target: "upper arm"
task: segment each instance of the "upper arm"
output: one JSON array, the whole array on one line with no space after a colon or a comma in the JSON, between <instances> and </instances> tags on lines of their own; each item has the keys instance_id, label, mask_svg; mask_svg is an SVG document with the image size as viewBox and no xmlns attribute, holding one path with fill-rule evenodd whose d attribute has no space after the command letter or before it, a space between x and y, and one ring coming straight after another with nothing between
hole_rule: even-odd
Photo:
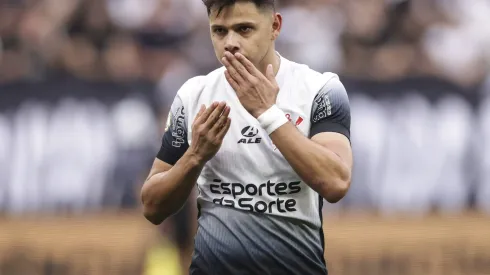
<instances>
[{"instance_id":1,"label":"upper arm","mask_svg":"<svg viewBox=\"0 0 490 275\"><path fill-rule=\"evenodd\" d=\"M352 167L353 160L350 139L350 131L351 117L349 100L345 88L338 78L333 78L316 94L312 107L310 136L311 140L329 149L336 154L349 169Z\"/></svg>"},{"instance_id":2,"label":"upper arm","mask_svg":"<svg viewBox=\"0 0 490 275\"><path fill-rule=\"evenodd\" d=\"M331 151L336 154L345 166L349 171L349 173L352 168L353 164L353 156L351 147L350 142L345 136L339 133L333 132L324 132L317 134L310 139L315 142L327 148Z\"/></svg>"},{"instance_id":3,"label":"upper arm","mask_svg":"<svg viewBox=\"0 0 490 275\"><path fill-rule=\"evenodd\" d=\"M148 176L146 180L159 173L165 172L171 169L174 164L183 156L189 146L187 139L187 123L186 110L185 110L181 99L179 95L177 95L172 104L167 119L164 132L161 143L161 145Z\"/></svg>"},{"instance_id":4,"label":"upper arm","mask_svg":"<svg viewBox=\"0 0 490 275\"><path fill-rule=\"evenodd\" d=\"M174 100L167 118L167 121L160 149L155 158L169 165L174 165L183 155L187 150L189 146L187 136L187 111L184 107L181 99L178 94Z\"/></svg>"},{"instance_id":5,"label":"upper arm","mask_svg":"<svg viewBox=\"0 0 490 275\"><path fill-rule=\"evenodd\" d=\"M152 167L146 180L150 179L154 175L168 171L174 166L161 160L157 158L155 158Z\"/></svg>"},{"instance_id":6,"label":"upper arm","mask_svg":"<svg viewBox=\"0 0 490 275\"><path fill-rule=\"evenodd\" d=\"M182 157L189 147L188 138L188 115L189 111L185 105L183 97L185 98L190 94L202 88L202 78L204 77L198 76L187 80L178 91L171 106L167 119L164 132L162 139L161 146L157 154L148 177L148 179L156 174L170 170L175 163Z\"/></svg>"},{"instance_id":7,"label":"upper arm","mask_svg":"<svg viewBox=\"0 0 490 275\"><path fill-rule=\"evenodd\" d=\"M184 103L190 101L189 96L202 89L204 77L202 76L196 76L185 82L179 90L171 106L168 116L161 146L156 158L170 165L174 165L182 157L189 147L188 138L188 118L189 114L188 105Z\"/></svg>"}]
</instances>

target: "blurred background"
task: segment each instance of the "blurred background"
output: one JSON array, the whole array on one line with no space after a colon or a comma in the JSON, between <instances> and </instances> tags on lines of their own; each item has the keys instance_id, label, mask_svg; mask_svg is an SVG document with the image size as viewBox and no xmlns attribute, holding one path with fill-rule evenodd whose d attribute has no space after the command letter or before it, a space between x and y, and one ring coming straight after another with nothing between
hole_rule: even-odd
<instances>
[{"instance_id":1,"label":"blurred background","mask_svg":"<svg viewBox=\"0 0 490 275\"><path fill-rule=\"evenodd\" d=\"M167 113L177 90L188 78L214 70L218 64L210 42L206 11L200 0L0 0L0 274L30 275L67 274L187 274L196 223L196 208L194 195L180 212L157 228L145 221L140 210L139 191L159 148ZM490 27L490 0L282 0L277 4L285 22L276 49L288 59L307 64L318 71L331 71L339 74L349 94L352 113L352 142L355 158L352 187L346 198L336 205L325 204L325 222L327 263L332 274L490 274Z\"/></svg>"}]
</instances>

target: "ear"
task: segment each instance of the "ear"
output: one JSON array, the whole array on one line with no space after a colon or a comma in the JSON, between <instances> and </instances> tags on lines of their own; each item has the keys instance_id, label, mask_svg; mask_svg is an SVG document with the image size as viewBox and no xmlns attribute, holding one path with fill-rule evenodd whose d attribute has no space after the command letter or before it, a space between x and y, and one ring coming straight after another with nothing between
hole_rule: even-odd
<instances>
[{"instance_id":1,"label":"ear","mask_svg":"<svg viewBox=\"0 0 490 275\"><path fill-rule=\"evenodd\" d=\"M275 41L278 37L280 33L282 26L282 15L279 13L275 13L273 14L272 31L272 35L271 39Z\"/></svg>"}]
</instances>

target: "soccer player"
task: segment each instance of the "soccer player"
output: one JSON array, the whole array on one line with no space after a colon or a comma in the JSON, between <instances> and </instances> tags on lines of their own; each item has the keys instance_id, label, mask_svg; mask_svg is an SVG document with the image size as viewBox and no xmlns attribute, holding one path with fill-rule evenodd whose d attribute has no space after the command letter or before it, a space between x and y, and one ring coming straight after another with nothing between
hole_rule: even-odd
<instances>
[{"instance_id":1,"label":"soccer player","mask_svg":"<svg viewBox=\"0 0 490 275\"><path fill-rule=\"evenodd\" d=\"M349 190L353 158L350 143L350 109L347 93L336 74L316 72L304 65L286 59L275 50L274 43L281 30L282 16L275 12L274 0L203 0L209 15L211 38L217 57L223 66L206 75L191 78L179 90L172 105L161 147L142 190L142 199L145 217L154 224L159 224L182 207L197 181L198 199L198 227L194 242L194 251L189 274L327 274L324 252L324 240L322 228L322 210L323 198L332 204L341 200Z\"/></svg>"}]
</instances>

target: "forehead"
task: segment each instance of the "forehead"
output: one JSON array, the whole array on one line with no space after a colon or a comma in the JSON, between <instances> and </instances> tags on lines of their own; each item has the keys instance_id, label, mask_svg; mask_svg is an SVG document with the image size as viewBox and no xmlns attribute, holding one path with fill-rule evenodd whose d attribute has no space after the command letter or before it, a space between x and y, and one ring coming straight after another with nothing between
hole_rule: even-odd
<instances>
[{"instance_id":1,"label":"forehead","mask_svg":"<svg viewBox=\"0 0 490 275\"><path fill-rule=\"evenodd\" d=\"M244 22L258 23L264 19L266 15L264 12L257 8L255 4L251 2L238 2L234 4L229 6L225 6L218 15L218 8L213 8L209 17L210 23L212 25L231 25L238 24Z\"/></svg>"}]
</instances>

